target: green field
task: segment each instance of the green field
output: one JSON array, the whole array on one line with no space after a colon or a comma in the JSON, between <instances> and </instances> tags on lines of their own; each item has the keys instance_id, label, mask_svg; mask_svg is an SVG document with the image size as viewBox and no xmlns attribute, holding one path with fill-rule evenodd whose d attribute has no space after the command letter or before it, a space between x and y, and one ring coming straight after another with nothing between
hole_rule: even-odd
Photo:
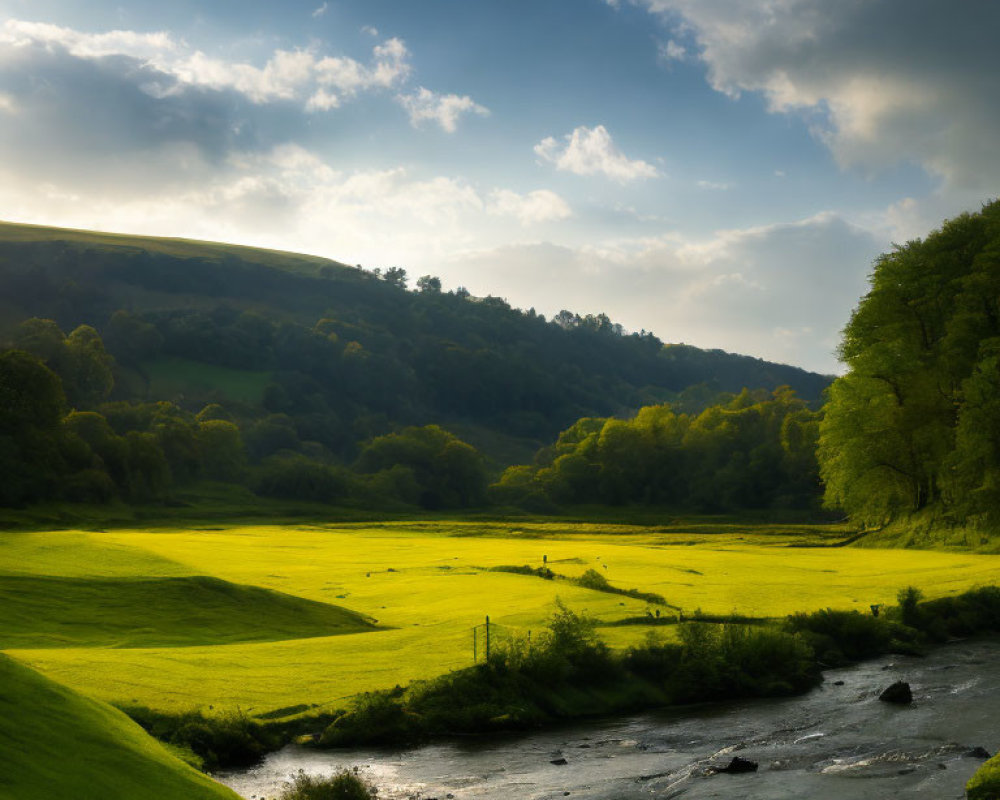
<instances>
[{"instance_id":1,"label":"green field","mask_svg":"<svg viewBox=\"0 0 1000 800\"><path fill-rule=\"evenodd\" d=\"M179 760L119 711L55 683L0 654L0 750L3 766L0 775L0 799L5 800L124 800L154 796L159 800L237 800L237 795Z\"/></svg>"},{"instance_id":2,"label":"green field","mask_svg":"<svg viewBox=\"0 0 1000 800\"><path fill-rule=\"evenodd\" d=\"M700 521L644 526L560 523L441 521L82 532L2 533L0 541L0 602L17 601L21 613L0 617L0 643L11 655L66 685L102 700L172 711L241 709L255 715L289 707L336 708L358 692L428 678L472 663L472 628L490 615L495 637L543 629L557 598L608 623L657 611L775 617L825 607L867 610L872 603L893 603L898 589L914 584L932 599L996 581L998 562L994 555L835 547L849 532L835 527L746 525ZM643 600L581 588L569 581L592 568L617 587L661 594L672 607L652 608ZM648 626L602 627L601 634L616 648L642 640ZM506 565L540 566L544 560L562 578L552 581L490 569Z\"/></svg>"},{"instance_id":3,"label":"green field","mask_svg":"<svg viewBox=\"0 0 1000 800\"><path fill-rule=\"evenodd\" d=\"M188 396L216 397L220 400L226 400L251 405L260 405L265 387L272 379L270 372L235 369L176 357L163 357L142 366L149 379L149 396L156 398L176 398Z\"/></svg>"}]
</instances>

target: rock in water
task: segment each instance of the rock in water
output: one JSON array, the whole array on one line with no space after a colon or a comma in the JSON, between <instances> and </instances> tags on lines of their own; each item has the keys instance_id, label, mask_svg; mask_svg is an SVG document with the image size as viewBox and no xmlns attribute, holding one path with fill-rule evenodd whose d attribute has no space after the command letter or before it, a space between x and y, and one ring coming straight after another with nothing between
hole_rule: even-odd
<instances>
[{"instance_id":1,"label":"rock in water","mask_svg":"<svg viewBox=\"0 0 1000 800\"><path fill-rule=\"evenodd\" d=\"M550 761L551 764L556 765L567 765L568 763L565 758L558 758Z\"/></svg>"},{"instance_id":2,"label":"rock in water","mask_svg":"<svg viewBox=\"0 0 1000 800\"><path fill-rule=\"evenodd\" d=\"M897 681L891 685L880 694L879 699L884 702L896 704L911 704L913 699L910 684L903 681Z\"/></svg>"},{"instance_id":3,"label":"rock in water","mask_svg":"<svg viewBox=\"0 0 1000 800\"><path fill-rule=\"evenodd\" d=\"M962 757L971 758L975 758L985 760L991 758L991 754L984 748L980 746L977 746L964 753Z\"/></svg>"},{"instance_id":4,"label":"rock in water","mask_svg":"<svg viewBox=\"0 0 1000 800\"><path fill-rule=\"evenodd\" d=\"M715 768L715 772L719 773L736 774L755 772L758 770L758 763L736 756L730 762L727 766L719 768Z\"/></svg>"}]
</instances>

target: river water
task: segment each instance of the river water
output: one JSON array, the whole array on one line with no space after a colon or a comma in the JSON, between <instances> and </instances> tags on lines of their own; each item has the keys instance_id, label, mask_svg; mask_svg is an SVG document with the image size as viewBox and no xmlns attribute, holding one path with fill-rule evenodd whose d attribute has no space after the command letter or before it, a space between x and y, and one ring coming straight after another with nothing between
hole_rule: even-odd
<instances>
[{"instance_id":1,"label":"river water","mask_svg":"<svg viewBox=\"0 0 1000 800\"><path fill-rule=\"evenodd\" d=\"M941 800L964 798L964 785L982 761L965 753L977 745L995 754L1000 742L1000 640L957 643L937 649L926 658L891 657L844 669L826 671L824 685L801 697L687 708L580 724L523 735L446 742L402 751L322 751L290 746L268 756L262 766L214 776L246 798L276 798L287 780L299 770L318 775L357 765L379 788L380 799L537 800L568 797L577 800L631 800L641 798L743 798L747 800L886 800L899 797ZM898 679L910 682L915 699L911 706L893 706L877 701L879 691ZM759 763L759 772L743 775L709 774L711 765L724 765L736 754Z\"/></svg>"}]
</instances>

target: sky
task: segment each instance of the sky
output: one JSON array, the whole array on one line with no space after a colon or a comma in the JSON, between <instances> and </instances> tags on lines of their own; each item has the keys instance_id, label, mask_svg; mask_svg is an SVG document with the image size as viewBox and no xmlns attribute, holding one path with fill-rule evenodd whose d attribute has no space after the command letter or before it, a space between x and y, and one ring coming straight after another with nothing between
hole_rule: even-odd
<instances>
[{"instance_id":1,"label":"sky","mask_svg":"<svg viewBox=\"0 0 1000 800\"><path fill-rule=\"evenodd\" d=\"M0 220L224 241L316 254L368 269L404 266L411 278L435 274L449 291L461 287L543 313L607 314L631 331L651 331L663 340L744 353L828 373L841 372L836 345L880 252L927 234L956 213L979 210L1000 188L1000 47L1000 2L981 0L571 0L178 0L163 2L93 0L0 0Z\"/></svg>"}]
</instances>

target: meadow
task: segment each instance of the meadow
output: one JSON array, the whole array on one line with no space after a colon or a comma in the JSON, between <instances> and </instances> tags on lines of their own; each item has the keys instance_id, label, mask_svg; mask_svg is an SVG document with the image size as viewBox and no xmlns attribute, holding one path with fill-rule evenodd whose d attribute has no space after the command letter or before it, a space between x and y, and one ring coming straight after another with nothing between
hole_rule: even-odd
<instances>
[{"instance_id":1,"label":"meadow","mask_svg":"<svg viewBox=\"0 0 1000 800\"><path fill-rule=\"evenodd\" d=\"M473 628L490 616L492 640L543 630L557 600L604 623L653 616L708 614L769 618L823 608L867 611L872 604L893 604L900 588L917 585L928 599L952 596L972 587L996 583L996 555L842 547L851 531L837 526L741 524L707 520L678 520L647 526L560 522L459 521L443 519L393 522L0 533L0 601L17 612L0 617L0 649L56 681L99 700L175 712L199 708L209 714L237 709L270 719L343 707L354 694L429 678L473 664ZM589 569L601 573L613 587L662 595L668 606L585 588L571 582ZM601 637L617 649L641 642L652 625L600 626ZM507 566L541 567L543 563L558 576L555 580L495 570ZM476 648L481 659L484 642L480 628Z\"/></svg>"}]
</instances>

